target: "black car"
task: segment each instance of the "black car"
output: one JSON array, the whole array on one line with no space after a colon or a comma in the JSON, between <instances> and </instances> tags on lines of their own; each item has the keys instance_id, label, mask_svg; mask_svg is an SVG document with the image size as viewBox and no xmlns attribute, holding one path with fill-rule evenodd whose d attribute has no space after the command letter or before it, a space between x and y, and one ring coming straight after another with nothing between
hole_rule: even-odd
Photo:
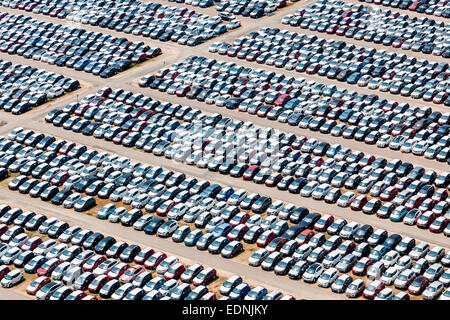
<instances>
[{"instance_id":1,"label":"black car","mask_svg":"<svg viewBox=\"0 0 450 320\"><path fill-rule=\"evenodd\" d=\"M69 189L64 189L60 191L51 199L51 202L56 205L61 205L72 193L73 192Z\"/></svg>"},{"instance_id":2,"label":"black car","mask_svg":"<svg viewBox=\"0 0 450 320\"><path fill-rule=\"evenodd\" d=\"M51 226L47 233L50 238L58 238L65 230L69 228L69 224L65 222L61 221L59 221Z\"/></svg>"},{"instance_id":3,"label":"black car","mask_svg":"<svg viewBox=\"0 0 450 320\"><path fill-rule=\"evenodd\" d=\"M133 244L124 249L120 255L120 259L124 262L132 262L137 255L138 255L141 250L141 248L137 245Z\"/></svg>"},{"instance_id":4,"label":"black car","mask_svg":"<svg viewBox=\"0 0 450 320\"><path fill-rule=\"evenodd\" d=\"M87 250L93 250L96 246L104 237L104 235L100 233L96 232L89 236L83 243L83 248Z\"/></svg>"},{"instance_id":5,"label":"black car","mask_svg":"<svg viewBox=\"0 0 450 320\"><path fill-rule=\"evenodd\" d=\"M113 237L109 236L107 236L98 242L94 249L96 253L101 254L105 254L106 252L116 241Z\"/></svg>"},{"instance_id":6,"label":"black car","mask_svg":"<svg viewBox=\"0 0 450 320\"><path fill-rule=\"evenodd\" d=\"M361 226L353 235L354 240L358 243L365 242L373 232L374 230L372 226L367 224Z\"/></svg>"},{"instance_id":7,"label":"black car","mask_svg":"<svg viewBox=\"0 0 450 320\"><path fill-rule=\"evenodd\" d=\"M144 228L144 232L147 234L151 234L152 235L156 233L158 229L165 221L163 218L154 218L156 219L152 219L148 225Z\"/></svg>"}]
</instances>

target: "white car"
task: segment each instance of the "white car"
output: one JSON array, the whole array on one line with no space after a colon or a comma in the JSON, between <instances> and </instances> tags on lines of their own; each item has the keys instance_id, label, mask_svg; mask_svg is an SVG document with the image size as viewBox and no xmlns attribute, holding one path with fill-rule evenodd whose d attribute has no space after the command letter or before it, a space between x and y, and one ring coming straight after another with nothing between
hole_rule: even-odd
<instances>
[{"instance_id":1,"label":"white car","mask_svg":"<svg viewBox=\"0 0 450 320\"><path fill-rule=\"evenodd\" d=\"M354 298L358 296L364 290L365 286L364 280L363 280L359 278L357 279L355 279L347 288L345 292L346 296L350 298Z\"/></svg>"},{"instance_id":2,"label":"white car","mask_svg":"<svg viewBox=\"0 0 450 320\"><path fill-rule=\"evenodd\" d=\"M178 203L168 212L167 217L169 219L180 220L186 212L188 208L187 207L186 205L182 203Z\"/></svg>"},{"instance_id":3,"label":"white car","mask_svg":"<svg viewBox=\"0 0 450 320\"><path fill-rule=\"evenodd\" d=\"M341 230L339 235L344 238L347 239L351 239L351 238L355 232L359 229L360 225L359 223L352 221L351 221L342 228L344 229Z\"/></svg>"},{"instance_id":4,"label":"white car","mask_svg":"<svg viewBox=\"0 0 450 320\"><path fill-rule=\"evenodd\" d=\"M398 289L407 289L409 285L414 279L416 276L415 272L409 269L405 269L407 270L403 270L396 278L394 282L394 286Z\"/></svg>"},{"instance_id":5,"label":"white car","mask_svg":"<svg viewBox=\"0 0 450 320\"><path fill-rule=\"evenodd\" d=\"M317 282L317 284L321 287L327 288L331 286L332 283L336 280L339 275L339 273L337 269L335 268L330 268L321 274Z\"/></svg>"},{"instance_id":6,"label":"white car","mask_svg":"<svg viewBox=\"0 0 450 320\"><path fill-rule=\"evenodd\" d=\"M428 287L423 291L422 296L423 298L427 300L434 300L438 298L444 290L445 289L443 284L442 283L438 281L435 281L428 285Z\"/></svg>"},{"instance_id":7,"label":"white car","mask_svg":"<svg viewBox=\"0 0 450 320\"><path fill-rule=\"evenodd\" d=\"M397 267L391 266L393 267L389 267L383 274L381 278L381 281L387 285L392 285L397 277L400 273L399 269L395 268Z\"/></svg>"},{"instance_id":8,"label":"white car","mask_svg":"<svg viewBox=\"0 0 450 320\"><path fill-rule=\"evenodd\" d=\"M393 250L392 250L388 252L387 252L382 259L382 261L385 265L388 268L395 265L398 260L399 260L400 256L400 255L397 251Z\"/></svg>"},{"instance_id":9,"label":"white car","mask_svg":"<svg viewBox=\"0 0 450 320\"><path fill-rule=\"evenodd\" d=\"M392 289L388 288L385 288L381 290L374 299L375 300L392 300L394 296L394 293Z\"/></svg>"},{"instance_id":10,"label":"white car","mask_svg":"<svg viewBox=\"0 0 450 320\"><path fill-rule=\"evenodd\" d=\"M23 272L17 269L13 269L15 270L10 271L1 281L0 283L3 288L10 288L23 281L24 279L24 277Z\"/></svg>"},{"instance_id":11,"label":"white car","mask_svg":"<svg viewBox=\"0 0 450 320\"><path fill-rule=\"evenodd\" d=\"M241 22L237 19L235 19L226 24L227 31L228 30L232 30L237 28L241 26ZM211 50L210 52L212 52Z\"/></svg>"},{"instance_id":12,"label":"white car","mask_svg":"<svg viewBox=\"0 0 450 320\"><path fill-rule=\"evenodd\" d=\"M36 254L34 255L45 255L54 247L58 244L56 240L50 239L43 242L36 248L32 251Z\"/></svg>"},{"instance_id":13,"label":"white car","mask_svg":"<svg viewBox=\"0 0 450 320\"><path fill-rule=\"evenodd\" d=\"M343 207L348 207L353 201L356 197L356 194L353 192L349 191L345 193L338 199L337 204L338 206Z\"/></svg>"},{"instance_id":14,"label":"white car","mask_svg":"<svg viewBox=\"0 0 450 320\"><path fill-rule=\"evenodd\" d=\"M313 263L305 272L302 276L303 280L306 282L311 283L315 283L319 278L323 272L324 270L322 264L318 263Z\"/></svg>"}]
</instances>

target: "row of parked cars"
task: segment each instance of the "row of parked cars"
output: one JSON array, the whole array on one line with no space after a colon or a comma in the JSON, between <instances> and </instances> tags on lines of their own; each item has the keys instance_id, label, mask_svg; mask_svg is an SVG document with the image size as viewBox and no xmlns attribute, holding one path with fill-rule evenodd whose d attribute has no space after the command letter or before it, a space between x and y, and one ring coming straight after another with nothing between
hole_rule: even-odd
<instances>
[{"instance_id":1,"label":"row of parked cars","mask_svg":"<svg viewBox=\"0 0 450 320\"><path fill-rule=\"evenodd\" d=\"M129 69L135 64L143 62L161 54L161 48L152 48L141 41L134 43L124 38L118 38L110 35L65 25L57 24L33 19L29 16L3 13L0 16L0 51L14 55L18 55L31 59L59 66L72 68L78 71L84 71L106 78L113 76L122 71Z\"/></svg>"},{"instance_id":2,"label":"row of parked cars","mask_svg":"<svg viewBox=\"0 0 450 320\"><path fill-rule=\"evenodd\" d=\"M159 3L135 1L116 1L112 2L98 1L76 1L75 3L67 1L47 1L45 5L37 1L20 1L19 4L15 3L12 7L35 13L40 13L78 23L86 24L151 38L166 42L170 40L179 44L194 46L226 32L228 28L232 29L238 26L224 24L219 16L211 16L191 10L185 7L181 8ZM2 5L6 6L4 0Z\"/></svg>"},{"instance_id":3,"label":"row of parked cars","mask_svg":"<svg viewBox=\"0 0 450 320\"><path fill-rule=\"evenodd\" d=\"M135 244L130 244L76 225L71 226L65 221L17 208L12 208L8 205L0 205L0 235L0 273L1 285L6 288L10 288L24 281L24 273L38 275L27 287L26 292L40 300L96 300L95 294L104 299L127 300L216 300L216 294L208 290L208 286L217 279L217 271L210 267L206 268L199 264L185 265L176 257L149 247L142 248ZM242 277L234 276L231 280L238 278L242 281ZM32 233L29 237L26 232Z\"/></svg>"},{"instance_id":4,"label":"row of parked cars","mask_svg":"<svg viewBox=\"0 0 450 320\"><path fill-rule=\"evenodd\" d=\"M221 107L237 110L302 128L367 143L382 148L388 148L447 163L450 159L449 120L450 113L433 112L430 107L411 106L407 103L400 104L374 95L360 94L339 88L335 85L325 85L301 78L296 78L257 69L246 68L237 64L194 56L159 71L154 75L144 76L138 84L143 87L147 87L181 97L185 97Z\"/></svg>"},{"instance_id":5,"label":"row of parked cars","mask_svg":"<svg viewBox=\"0 0 450 320\"><path fill-rule=\"evenodd\" d=\"M0 59L0 90L1 94L0 103L0 109L16 115L22 114L51 100L59 97L68 92L74 91L80 87L79 81L68 78L60 74L33 67L28 65L14 64L9 61Z\"/></svg>"},{"instance_id":6,"label":"row of parked cars","mask_svg":"<svg viewBox=\"0 0 450 320\"><path fill-rule=\"evenodd\" d=\"M239 58L285 69L325 77L350 84L390 93L437 104L450 104L449 92L448 63L440 63L383 50L349 44L341 40L319 38L315 35L298 34L291 31L267 27L250 33L229 43L214 44L214 50L221 54Z\"/></svg>"},{"instance_id":7,"label":"row of parked cars","mask_svg":"<svg viewBox=\"0 0 450 320\"><path fill-rule=\"evenodd\" d=\"M302 280L308 283L316 283L319 287L330 288L333 292L343 294L350 298L362 296L367 299L384 300L409 300L411 295L421 295L425 299L450 299L450 293L450 270L450 254L440 247L436 246L432 248L425 242L419 242L409 237L402 237L398 234L389 234L383 229L374 229L369 225L361 225L353 221L348 222L342 219L338 219L328 214L318 218L312 228L301 231L296 239L277 237L269 232L265 232L269 239L269 244L257 250L248 258L248 265L255 267L260 267L266 271L271 271L280 276L286 275L293 280ZM393 287L401 291L397 294L393 292Z\"/></svg>"},{"instance_id":8,"label":"row of parked cars","mask_svg":"<svg viewBox=\"0 0 450 320\"><path fill-rule=\"evenodd\" d=\"M248 241L251 231L244 235L244 239L251 243L256 240L256 246L263 247L270 253L276 252L270 258L260 250L251 257L250 262L261 253L263 270L270 270L274 269L277 274L285 274L289 272L294 263L285 258L283 262L279 261L287 254L292 254L291 261L303 257L309 262L313 261L313 257L318 257L315 261L325 259L324 251L319 249L312 253L315 244L324 244L326 240L324 234L319 233L315 236L313 230L327 231L331 236L333 228L338 230L333 234L339 234L339 238L331 240L333 246L348 253L355 249L355 253L360 252L363 257L368 256L374 261L383 260L387 265L394 253L387 254L383 246L391 248L395 245L399 248L406 246L421 257L423 244L418 245L416 249L412 249L413 243L407 238L400 246L401 238L397 235L388 237L387 233L382 230L375 231L369 226L361 226L355 222L349 222L338 220L334 221L334 217L329 215L309 214L305 208L297 208L275 202L268 207L266 213L271 216L264 220L236 214L229 222L232 226L238 221L246 221L244 226L237 225L234 229L224 226L224 224L208 223L204 229L209 232L204 235L199 229L190 232L189 228L177 226L176 221L182 217L188 221L188 217L192 218L192 213L184 211L178 203L171 207L168 212L164 205L166 202L156 209L156 215L161 216L167 215L169 221L165 222L151 215L137 214L137 208L143 205L142 198L130 204L135 210L129 211L122 207L117 208L113 205L106 205L98 213L98 217L113 222L120 222L127 227L132 223L136 230L143 230L147 233L152 234L156 233L162 237L172 236L173 241L179 242L184 241L185 245L191 246L195 245L200 249L206 249L205 244L209 242L208 250L213 253L218 253L216 246L223 251L227 249L225 235L229 239L243 234L241 230L251 227L257 232L259 238ZM218 194L217 199L228 196L226 204L238 204L244 207L245 195L242 190L231 193L229 189ZM441 257L446 264L442 248L435 247L425 258L431 262L439 261ZM295 216L305 218L296 225L289 228L286 222L278 221L275 216L284 219L291 213L290 220L295 222ZM348 264L352 265L356 264L356 259L349 256L337 268L348 271ZM340 247L340 242L351 239L361 244L365 239L375 249L371 251L368 245L360 245L358 249L349 240ZM220 212L223 202L209 205L211 212ZM391 274L377 264L377 268L371 268L387 277ZM220 216L230 215L229 211L237 211L227 206ZM332 255L332 262L339 262L339 257L335 251ZM208 206L207 196L199 207ZM202 219L196 219L195 226L200 225ZM427 274L431 273L437 266L432 266ZM410 256L418 260L418 256L411 253ZM155 209L144 207L153 213ZM293 268L305 272L305 264L302 269ZM422 265L424 261L419 261L418 266ZM10 215L6 215L7 219L12 219ZM304 243L309 243L309 245L301 247ZM400 272L394 272L394 276L400 274ZM394 256L395 262L400 257ZM326 286L321 279L321 286ZM367 292L364 297L371 297ZM334 273L331 279L336 280ZM157 194L149 194L152 198ZM384 244L378 248L377 244ZM160 193L166 196L168 193ZM177 227L171 227L174 223ZM371 266L369 261L367 267ZM182 181L180 185L185 185ZM296 272L292 271L291 275ZM303 278L307 278L306 274Z\"/></svg>"},{"instance_id":9,"label":"row of parked cars","mask_svg":"<svg viewBox=\"0 0 450 320\"><path fill-rule=\"evenodd\" d=\"M198 110L182 109L180 105L173 106L167 103L163 108L160 101L149 101L153 106L147 111L142 107L134 108L129 106L121 112L114 108L114 97L107 105L105 111L109 116L115 113L116 122L111 124L112 119L104 121L111 127L93 131L94 137L105 139L129 147L135 147L159 156L229 175L273 187L306 197L333 203L369 214L375 214L381 218L388 218L395 222L403 222L409 225L415 225L448 235L450 230L446 216L448 209L448 192L450 173L444 172L439 174L397 159L390 161L357 151L302 136L277 132L271 128L262 130L251 125L215 114L208 117ZM88 112L102 106L92 107L105 91L100 90L97 96L89 97L81 101L81 107L73 104L69 105L65 111L57 110L48 115L47 121L79 133L78 123L85 121L86 125L96 124L99 128L103 125L83 118L79 111ZM120 100L132 97L131 93L109 90L108 98L123 94ZM139 112L149 112L140 119L136 119ZM180 125L179 119L189 120ZM154 123L157 118L162 119L159 123ZM76 112L81 115L70 116ZM76 121L74 130L72 121Z\"/></svg>"},{"instance_id":10,"label":"row of parked cars","mask_svg":"<svg viewBox=\"0 0 450 320\"><path fill-rule=\"evenodd\" d=\"M212 223L206 227L211 230L208 236L204 235L204 236L197 231L191 232L185 228L180 228L176 227L171 229L170 225L176 224L176 217L187 217L193 213L189 213L179 214L183 211L178 209L182 206L176 207L178 203L176 203L162 199L160 206L156 207L149 201L140 199L131 203L134 207L132 211L128 211L123 208L117 208L111 204L104 207L99 211L98 216L104 220L106 216L112 222L120 222L125 225L130 225L130 221L135 223L133 225L138 231L142 226L145 232L153 234L157 232L160 236L165 237L172 235L172 240L180 242L184 239L185 245L196 245L198 249L205 242L210 244L214 241L219 248L222 250L229 241L222 239L226 236L236 234L237 232L233 230L237 230L239 234L243 235L239 229L246 228L242 226L234 229L231 228L231 224L244 221L250 223L254 220L258 225L258 221L264 226L269 225L265 234L259 232L259 238L253 238L259 246L264 247L281 249L281 247L287 242L279 239L274 239L274 236L278 235L285 239L300 241L308 236L307 232L299 233L308 229L319 229L320 225L324 221L328 221L324 223L329 225L331 220L329 216L321 216L320 214L308 213L308 211L303 208L294 208L287 206L282 209L279 203L272 203L266 198L264 201L256 202L255 201L251 208L256 212L261 212L258 207L262 202L265 212L271 212L272 219L268 218L264 222L259 219L250 217L247 215L239 215L239 210L234 209L226 211L226 215L230 216L230 211L234 212L235 215L227 227L224 223L217 225ZM248 195L242 190L234 192L228 188L222 189L216 187L218 185L207 187L207 184L203 184L203 190L197 200L197 204L200 199L204 201L202 206L208 206L217 212L220 212L223 203L214 203L211 199L207 199L211 197L211 190L215 190L214 193L220 197L225 197L232 203L237 203L242 206L245 205L244 201L248 202L247 198L252 198L252 195ZM144 210L149 210L151 213L156 212L156 215L171 217L172 222L165 222L155 217L147 216L137 213L141 210L135 210L139 207L142 207L143 203L147 203ZM170 188L159 191L161 195L170 198L175 190ZM287 221L276 221L274 215L277 215L281 218L296 222L296 226L289 227ZM352 234L360 227L357 223L350 223L347 229ZM368 227L364 227L361 231L363 234L363 238L371 234L370 227L369 231L365 231ZM183 182L190 179L186 179L178 185L181 186L191 184L193 182L183 183ZM194 192L199 189L194 186L189 191L193 189ZM337 224L345 226L346 224L341 221ZM135 172L138 176L141 171L137 169ZM150 195L153 200L157 193ZM165 173L161 172L160 177L166 175ZM196 225L202 223L199 221L195 221ZM159 229L163 224L165 224L165 228ZM224 221L220 217L218 222ZM291 244L285 246L287 250ZM153 171L149 176L156 174ZM176 173L169 176L174 177ZM252 228L255 229L261 230L261 228ZM166 183L166 187L171 186ZM174 196L172 199L178 200ZM381 252L382 257L385 252ZM210 222L212 221L210 213ZM299 221L296 217L302 219ZM118 161L120 164L123 160ZM93 160L94 164L97 160ZM161 167L158 171L162 171ZM204 245L203 249L207 249ZM253 215L258 217L260 215ZM219 239L221 241L215 241ZM107 162L105 165L108 166ZM103 166L103 161L101 165ZM198 236L199 233L201 237Z\"/></svg>"},{"instance_id":11,"label":"row of parked cars","mask_svg":"<svg viewBox=\"0 0 450 320\"><path fill-rule=\"evenodd\" d=\"M450 18L449 0L422 0L418 1L410 0L358 0L367 3L372 3L390 7L394 8L398 8L404 10L408 10L426 14L433 15L440 17Z\"/></svg>"},{"instance_id":12,"label":"row of parked cars","mask_svg":"<svg viewBox=\"0 0 450 320\"><path fill-rule=\"evenodd\" d=\"M355 3L346 3L340 0L320 0L299 10L295 13L286 16L282 19L282 23L324 33L347 37L392 47L450 58L450 31L443 21L436 21L427 17L410 16L393 11L380 9Z\"/></svg>"},{"instance_id":13,"label":"row of parked cars","mask_svg":"<svg viewBox=\"0 0 450 320\"><path fill-rule=\"evenodd\" d=\"M233 14L251 18L256 19L260 18L264 16L270 15L280 8L287 6L288 2L295 2L299 0L231 0L229 1L219 1L216 5L216 10L220 12Z\"/></svg>"}]
</instances>

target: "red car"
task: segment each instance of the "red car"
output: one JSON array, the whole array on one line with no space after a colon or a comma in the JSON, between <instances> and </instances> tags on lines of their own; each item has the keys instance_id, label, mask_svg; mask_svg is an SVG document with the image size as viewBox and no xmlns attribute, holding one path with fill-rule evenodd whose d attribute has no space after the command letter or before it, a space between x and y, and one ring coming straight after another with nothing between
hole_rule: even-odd
<instances>
[{"instance_id":1,"label":"red car","mask_svg":"<svg viewBox=\"0 0 450 320\"><path fill-rule=\"evenodd\" d=\"M217 300L217 298L215 294L216 293L210 292L207 293L200 298L200 300L213 301Z\"/></svg>"},{"instance_id":2,"label":"red car","mask_svg":"<svg viewBox=\"0 0 450 320\"><path fill-rule=\"evenodd\" d=\"M129 267L131 266L126 263L120 262L122 263L119 263L115 266L114 266L112 270L107 273L108 278L111 279L117 279L122 276Z\"/></svg>"},{"instance_id":3,"label":"red car","mask_svg":"<svg viewBox=\"0 0 450 320\"><path fill-rule=\"evenodd\" d=\"M397 39L393 41L392 46L392 47L396 48L400 48L402 45L406 40L405 38L397 38Z\"/></svg>"},{"instance_id":4,"label":"red car","mask_svg":"<svg viewBox=\"0 0 450 320\"><path fill-rule=\"evenodd\" d=\"M88 295L83 291L81 290L75 290L65 299L68 300L75 300L73 301L81 300Z\"/></svg>"},{"instance_id":5,"label":"red car","mask_svg":"<svg viewBox=\"0 0 450 320\"><path fill-rule=\"evenodd\" d=\"M62 263L63 262L59 259L57 258L53 258L44 263L44 265L37 270L37 275L40 276L50 276L51 274L58 265Z\"/></svg>"},{"instance_id":6,"label":"red car","mask_svg":"<svg viewBox=\"0 0 450 320\"><path fill-rule=\"evenodd\" d=\"M275 100L274 105L278 106L282 106L288 102L291 98L290 95L286 94L283 94L281 95Z\"/></svg>"},{"instance_id":7,"label":"red car","mask_svg":"<svg viewBox=\"0 0 450 320\"><path fill-rule=\"evenodd\" d=\"M82 265L83 272L84 271L92 271L98 267L99 265L105 261L106 261L106 258L104 256L100 255L97 254L92 257L86 262Z\"/></svg>"},{"instance_id":8,"label":"red car","mask_svg":"<svg viewBox=\"0 0 450 320\"><path fill-rule=\"evenodd\" d=\"M231 241L235 240L239 240L238 241L242 239L249 229L250 228L246 225L244 224L240 224L236 226L227 234L227 238Z\"/></svg>"},{"instance_id":9,"label":"red car","mask_svg":"<svg viewBox=\"0 0 450 320\"><path fill-rule=\"evenodd\" d=\"M351 240L345 240L337 249L341 255L342 256L344 256L350 253L354 250L356 246L354 242Z\"/></svg>"},{"instance_id":10,"label":"red car","mask_svg":"<svg viewBox=\"0 0 450 320\"><path fill-rule=\"evenodd\" d=\"M244 180L252 180L256 174L260 171L260 167L257 165L252 165L244 172L243 177Z\"/></svg>"},{"instance_id":11,"label":"red car","mask_svg":"<svg viewBox=\"0 0 450 320\"><path fill-rule=\"evenodd\" d=\"M366 274L367 270L373 263L373 262L370 258L366 257L364 257L360 259L352 269L352 273L355 275L359 276L363 276Z\"/></svg>"},{"instance_id":12,"label":"red car","mask_svg":"<svg viewBox=\"0 0 450 320\"><path fill-rule=\"evenodd\" d=\"M51 279L48 277L46 276L42 276L36 279L27 287L26 292L31 295L35 295L39 290L47 284L51 282Z\"/></svg>"},{"instance_id":13,"label":"red car","mask_svg":"<svg viewBox=\"0 0 450 320\"><path fill-rule=\"evenodd\" d=\"M4 265L0 266L0 280L4 278L4 276L5 276L10 272L10 268L8 266Z\"/></svg>"},{"instance_id":14,"label":"red car","mask_svg":"<svg viewBox=\"0 0 450 320\"><path fill-rule=\"evenodd\" d=\"M170 267L164 274L163 276L166 280L173 279L178 279L183 273L186 269L184 265L180 263L176 263Z\"/></svg>"},{"instance_id":15,"label":"red car","mask_svg":"<svg viewBox=\"0 0 450 320\"><path fill-rule=\"evenodd\" d=\"M26 251L29 250L33 251L36 248L43 242L42 239L37 236L30 238L26 241L26 242L21 248L22 251Z\"/></svg>"},{"instance_id":16,"label":"red car","mask_svg":"<svg viewBox=\"0 0 450 320\"><path fill-rule=\"evenodd\" d=\"M273 230L266 230L261 234L256 242L257 246L260 247L264 248L265 247L275 238L275 234Z\"/></svg>"},{"instance_id":17,"label":"red car","mask_svg":"<svg viewBox=\"0 0 450 320\"><path fill-rule=\"evenodd\" d=\"M127 268L124 273L120 276L119 281L122 284L129 283L133 281L138 275L145 271L145 269L141 266L132 266L128 268Z\"/></svg>"},{"instance_id":18,"label":"red car","mask_svg":"<svg viewBox=\"0 0 450 320\"><path fill-rule=\"evenodd\" d=\"M358 163L360 166L364 167L369 165L375 161L375 157L372 155L367 155L363 157Z\"/></svg>"},{"instance_id":19,"label":"red car","mask_svg":"<svg viewBox=\"0 0 450 320\"><path fill-rule=\"evenodd\" d=\"M411 294L416 295L420 295L425 289L428 285L429 281L429 279L421 275L414 279L414 280L410 285L408 288L408 292Z\"/></svg>"},{"instance_id":20,"label":"red car","mask_svg":"<svg viewBox=\"0 0 450 320\"><path fill-rule=\"evenodd\" d=\"M271 174L265 182L265 185L268 187L274 187L281 181L283 177L282 175L278 173L273 173L275 174Z\"/></svg>"},{"instance_id":21,"label":"red car","mask_svg":"<svg viewBox=\"0 0 450 320\"><path fill-rule=\"evenodd\" d=\"M279 251L287 241L287 239L279 237L275 238L264 248L270 253L271 253L275 251Z\"/></svg>"},{"instance_id":22,"label":"red car","mask_svg":"<svg viewBox=\"0 0 450 320\"><path fill-rule=\"evenodd\" d=\"M120 132L119 132L112 140L114 144L121 144L125 138L129 135L129 132L125 130L124 130Z\"/></svg>"},{"instance_id":23,"label":"red car","mask_svg":"<svg viewBox=\"0 0 450 320\"><path fill-rule=\"evenodd\" d=\"M393 186L388 186L390 187L386 188L380 196L380 199L384 201L389 201L393 199L397 194L398 193L398 189L397 188Z\"/></svg>"},{"instance_id":24,"label":"red car","mask_svg":"<svg viewBox=\"0 0 450 320\"><path fill-rule=\"evenodd\" d=\"M429 226L429 230L434 233L441 233L446 228L450 221L449 219L443 216L441 216L433 221L433 223Z\"/></svg>"},{"instance_id":25,"label":"red car","mask_svg":"<svg viewBox=\"0 0 450 320\"><path fill-rule=\"evenodd\" d=\"M433 195L432 198L436 203L446 200L448 196L448 193L446 189L442 188L436 190Z\"/></svg>"},{"instance_id":26,"label":"red car","mask_svg":"<svg viewBox=\"0 0 450 320\"><path fill-rule=\"evenodd\" d=\"M207 285L210 281L214 280L217 276L216 270L215 269L211 267L206 267L208 268L203 269L193 280L192 282L194 286Z\"/></svg>"},{"instance_id":27,"label":"red car","mask_svg":"<svg viewBox=\"0 0 450 320\"><path fill-rule=\"evenodd\" d=\"M157 215L162 216L167 216L167 214L176 204L176 202L172 200L166 200L156 211Z\"/></svg>"},{"instance_id":28,"label":"red car","mask_svg":"<svg viewBox=\"0 0 450 320\"><path fill-rule=\"evenodd\" d=\"M351 209L355 211L357 211L361 210L364 205L368 202L367 196L363 195L359 195L361 196L356 197L352 202L350 206Z\"/></svg>"},{"instance_id":29,"label":"red car","mask_svg":"<svg viewBox=\"0 0 450 320\"><path fill-rule=\"evenodd\" d=\"M406 209L411 210L415 208L418 208L421 204L423 200L423 198L417 195L415 195L408 199L408 200L405 204Z\"/></svg>"},{"instance_id":30,"label":"red car","mask_svg":"<svg viewBox=\"0 0 450 320\"><path fill-rule=\"evenodd\" d=\"M331 215L328 214L324 215L316 222L314 226L314 230L318 231L323 232L334 222L334 217Z\"/></svg>"},{"instance_id":31,"label":"red car","mask_svg":"<svg viewBox=\"0 0 450 320\"><path fill-rule=\"evenodd\" d=\"M147 269L151 270L156 269L156 268L167 256L165 253L158 251L159 252L155 252L146 262L145 260L144 267Z\"/></svg>"},{"instance_id":32,"label":"red car","mask_svg":"<svg viewBox=\"0 0 450 320\"><path fill-rule=\"evenodd\" d=\"M324 159L320 157L315 157L312 159L311 160L309 164L312 166L318 167L322 165L324 161Z\"/></svg>"},{"instance_id":33,"label":"red car","mask_svg":"<svg viewBox=\"0 0 450 320\"><path fill-rule=\"evenodd\" d=\"M303 244L308 243L310 239L314 236L314 232L312 230L308 229L307 229L303 231L295 238L300 247Z\"/></svg>"},{"instance_id":34,"label":"red car","mask_svg":"<svg viewBox=\"0 0 450 320\"><path fill-rule=\"evenodd\" d=\"M134 261L136 264L143 265L146 260L152 255L155 253L154 249L152 248L147 247L139 252L139 253L134 259Z\"/></svg>"},{"instance_id":35,"label":"red car","mask_svg":"<svg viewBox=\"0 0 450 320\"><path fill-rule=\"evenodd\" d=\"M92 293L96 293L99 292L102 287L110 280L108 276L106 275L99 275L90 283L88 287L88 291Z\"/></svg>"},{"instance_id":36,"label":"red car","mask_svg":"<svg viewBox=\"0 0 450 320\"><path fill-rule=\"evenodd\" d=\"M67 172L59 172L51 181L51 183L56 186L60 186L64 184L70 177L70 174Z\"/></svg>"},{"instance_id":37,"label":"red car","mask_svg":"<svg viewBox=\"0 0 450 320\"><path fill-rule=\"evenodd\" d=\"M233 227L237 226L241 224L245 224L246 222L250 217L250 216L248 213L244 212L240 212L234 216L229 222L229 224Z\"/></svg>"},{"instance_id":38,"label":"red car","mask_svg":"<svg viewBox=\"0 0 450 320\"><path fill-rule=\"evenodd\" d=\"M374 299L377 294L382 290L385 288L385 284L381 281L379 280L375 280L367 286L363 293L363 296L367 299Z\"/></svg>"},{"instance_id":39,"label":"red car","mask_svg":"<svg viewBox=\"0 0 450 320\"><path fill-rule=\"evenodd\" d=\"M67 142L69 143L64 144L58 152L59 154L64 155L70 152L76 145L76 143L72 142L73 143Z\"/></svg>"},{"instance_id":40,"label":"red car","mask_svg":"<svg viewBox=\"0 0 450 320\"><path fill-rule=\"evenodd\" d=\"M437 217L436 214L430 211L426 211L428 212L424 212L420 218L418 220L416 225L420 228L425 229L429 228L430 226L434 221Z\"/></svg>"},{"instance_id":41,"label":"red car","mask_svg":"<svg viewBox=\"0 0 450 320\"><path fill-rule=\"evenodd\" d=\"M190 86L183 86L179 87L176 91L176 96L181 97L187 96L186 95L190 90L191 89Z\"/></svg>"}]
</instances>

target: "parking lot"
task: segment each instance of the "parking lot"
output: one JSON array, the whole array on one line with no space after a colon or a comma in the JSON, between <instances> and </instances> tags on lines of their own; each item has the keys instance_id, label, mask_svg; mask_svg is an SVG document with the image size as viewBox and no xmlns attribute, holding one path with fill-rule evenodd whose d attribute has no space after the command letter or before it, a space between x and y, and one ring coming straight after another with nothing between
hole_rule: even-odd
<instances>
[{"instance_id":1,"label":"parking lot","mask_svg":"<svg viewBox=\"0 0 450 320\"><path fill-rule=\"evenodd\" d=\"M380 10L370 11L369 4L354 1L268 2L260 8L248 1L241 7L231 1L228 9L205 1L177 3L163 0L154 3L120 2L107 10L90 2L84 9L64 10L57 0L46 8L30 1L5 5L0 23L5 30L0 48L3 108L0 131L0 203L10 206L0 210L2 276L8 273L1 298L76 299L245 299L449 299L449 246L450 134L448 76L448 21L441 2L427 11L400 8L391 20L385 4L372 4ZM67 30L85 35L78 51L65 47ZM386 35L395 29L405 43L421 41L421 46L402 47ZM41 39L16 40L29 27L42 31ZM60 251L43 255L38 246L52 238ZM55 225L52 236L38 229L44 220ZM386 33L378 40L366 35L379 27ZM203 270L204 275L184 281L190 270ZM370 26L370 13L387 24ZM421 29L420 36L408 33L407 23ZM98 270L89 265L110 261ZM133 16L123 12L125 8L134 8ZM31 290L30 282L45 289Z\"/></svg>"}]
</instances>

